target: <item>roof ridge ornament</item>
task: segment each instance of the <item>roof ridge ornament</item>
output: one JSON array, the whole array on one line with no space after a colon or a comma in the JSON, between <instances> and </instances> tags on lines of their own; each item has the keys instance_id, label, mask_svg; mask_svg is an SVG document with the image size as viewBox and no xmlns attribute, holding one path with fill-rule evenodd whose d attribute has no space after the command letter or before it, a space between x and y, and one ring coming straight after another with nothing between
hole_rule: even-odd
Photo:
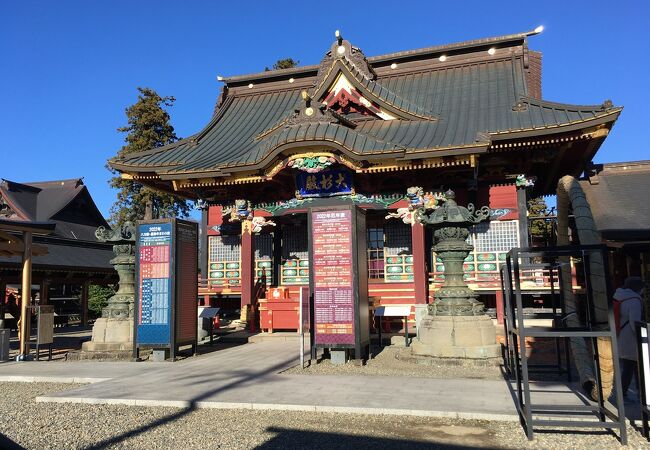
<instances>
[{"instance_id":1,"label":"roof ridge ornament","mask_svg":"<svg viewBox=\"0 0 650 450\"><path fill-rule=\"evenodd\" d=\"M354 129L357 125L340 114L330 109L325 105L312 106L312 98L307 92L303 90L301 96L304 101L304 106L298 109L294 110L294 114L290 118L286 120L286 126L298 125L304 123L312 123L316 122L321 123L339 123L350 128Z\"/></svg>"},{"instance_id":2,"label":"roof ridge ornament","mask_svg":"<svg viewBox=\"0 0 650 450\"><path fill-rule=\"evenodd\" d=\"M321 61L316 78L314 82L315 87L319 86L328 73L332 63L338 59L346 60L350 64L364 77L369 80L375 80L377 76L374 70L370 65L365 55L360 48L352 46L351 43L343 38L339 30L336 30L335 35L336 39L329 50Z\"/></svg>"},{"instance_id":3,"label":"roof ridge ornament","mask_svg":"<svg viewBox=\"0 0 650 450\"><path fill-rule=\"evenodd\" d=\"M407 120L437 120L437 115L423 106L407 100L381 84L377 79L377 75L365 56L359 48L353 46L337 31L335 41L321 62L311 91L311 95L315 101L327 103L328 107L346 115L350 112L359 112L365 115L374 115L384 120L392 120L398 117ZM354 108L346 106L351 102L355 104ZM339 107L333 107L337 102Z\"/></svg>"},{"instance_id":4,"label":"roof ridge ornament","mask_svg":"<svg viewBox=\"0 0 650 450\"><path fill-rule=\"evenodd\" d=\"M520 99L514 105L513 103L512 110L515 112L524 112L528 110L528 103Z\"/></svg>"}]
</instances>

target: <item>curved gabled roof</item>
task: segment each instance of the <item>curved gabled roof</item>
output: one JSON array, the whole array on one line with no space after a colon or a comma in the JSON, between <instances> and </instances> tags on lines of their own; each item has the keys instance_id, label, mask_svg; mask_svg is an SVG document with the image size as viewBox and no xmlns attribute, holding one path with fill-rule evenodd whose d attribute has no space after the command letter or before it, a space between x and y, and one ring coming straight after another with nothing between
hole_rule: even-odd
<instances>
[{"instance_id":1,"label":"curved gabled roof","mask_svg":"<svg viewBox=\"0 0 650 450\"><path fill-rule=\"evenodd\" d=\"M211 121L203 130L192 137L164 147L112 159L109 164L118 170L135 173L154 173L164 179L210 176L224 176L238 170L260 169L271 163L276 154L289 146L322 144L334 146L358 161L389 154L396 158L418 158L447 154L484 151L495 140L576 130L615 121L621 109L610 104L582 106L549 102L531 97L529 59L526 38L530 32L448 46L436 47L366 59L359 51L343 41L335 42L320 65L228 79L223 101ZM290 119L306 108L300 92L306 91L319 103L338 72L343 73L361 94L395 116L395 120L350 115L347 119L355 126L328 118L320 122L292 123ZM342 43L347 46L340 56L332 56ZM437 56L442 53L450 55L443 62ZM496 51L487 54L487 47L495 47ZM390 66L391 61L397 61L401 64ZM251 80L261 82L246 85Z\"/></svg>"},{"instance_id":2,"label":"curved gabled roof","mask_svg":"<svg viewBox=\"0 0 650 450\"><path fill-rule=\"evenodd\" d=\"M0 183L0 197L11 209L14 213L14 219L32 221L50 221L56 223L56 235L68 239L96 242L94 233L97 227L101 226L108 227L107 223L96 206L81 178L74 179L21 183L5 180Z\"/></svg>"},{"instance_id":3,"label":"curved gabled roof","mask_svg":"<svg viewBox=\"0 0 650 450\"><path fill-rule=\"evenodd\" d=\"M356 88L365 94L367 100L372 101L390 113L405 120L437 120L436 115L417 101L409 101L385 86L381 80L375 80L376 75L361 51L353 47L346 40L339 43L335 43L322 63L313 91L312 96L315 100L320 100L326 95L328 90L340 75L347 75L346 79Z\"/></svg>"}]
</instances>

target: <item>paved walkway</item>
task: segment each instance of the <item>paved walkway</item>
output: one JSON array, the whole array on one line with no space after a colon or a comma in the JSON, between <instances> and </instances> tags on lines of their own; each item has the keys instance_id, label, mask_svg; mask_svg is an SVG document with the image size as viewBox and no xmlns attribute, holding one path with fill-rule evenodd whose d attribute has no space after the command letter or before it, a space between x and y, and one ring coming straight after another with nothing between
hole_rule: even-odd
<instances>
[{"instance_id":1,"label":"paved walkway","mask_svg":"<svg viewBox=\"0 0 650 450\"><path fill-rule=\"evenodd\" d=\"M259 342L225 349L174 363L132 362L37 362L0 364L0 381L32 381L93 382L86 386L38 398L43 402L97 403L208 408L231 408L353 412L375 414L396 414L518 421L509 383L499 380L463 379L441 379L375 376L297 375L277 373L297 363L297 351L295 342ZM535 385L534 401L550 404L575 402L580 404L580 398L562 383L540 383Z\"/></svg>"}]
</instances>

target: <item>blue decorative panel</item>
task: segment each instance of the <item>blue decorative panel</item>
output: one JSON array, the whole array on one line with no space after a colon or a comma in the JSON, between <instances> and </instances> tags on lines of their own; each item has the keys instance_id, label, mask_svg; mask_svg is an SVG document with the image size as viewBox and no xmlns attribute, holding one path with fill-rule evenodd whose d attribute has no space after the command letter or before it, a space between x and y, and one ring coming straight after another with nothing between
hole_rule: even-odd
<instances>
[{"instance_id":1,"label":"blue decorative panel","mask_svg":"<svg viewBox=\"0 0 650 450\"><path fill-rule=\"evenodd\" d=\"M296 181L297 189L301 197L326 197L335 195L348 194L352 192L352 173L348 170L341 167L336 169L329 169L314 173L305 172L301 171L296 174Z\"/></svg>"}]
</instances>

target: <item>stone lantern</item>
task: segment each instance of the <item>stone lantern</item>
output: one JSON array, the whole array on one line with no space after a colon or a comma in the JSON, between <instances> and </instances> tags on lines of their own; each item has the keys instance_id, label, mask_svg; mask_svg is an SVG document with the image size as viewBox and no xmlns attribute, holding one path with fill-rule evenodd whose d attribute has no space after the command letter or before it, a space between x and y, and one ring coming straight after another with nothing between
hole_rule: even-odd
<instances>
[{"instance_id":1,"label":"stone lantern","mask_svg":"<svg viewBox=\"0 0 650 450\"><path fill-rule=\"evenodd\" d=\"M475 210L474 205L460 206L456 203L454 191L446 191L442 205L432 210L421 205L414 212L414 220L434 229L435 244L433 248L444 264L444 284L434 295L435 302L428 306L428 313L419 324L419 338L414 341L412 350L415 354L440 357L479 358L497 357L501 352L496 342L496 330L490 318L484 314L484 305L477 300L477 295L467 285L464 280L463 264L473 246L467 242L470 227L489 218L491 209L485 207Z\"/></svg>"},{"instance_id":2,"label":"stone lantern","mask_svg":"<svg viewBox=\"0 0 650 450\"><path fill-rule=\"evenodd\" d=\"M82 353L96 352L111 353L115 356L128 357L132 354L133 338L135 266L135 228L132 223L126 222L121 227L114 229L97 228L95 235L99 241L112 243L115 257L109 262L114 266L119 278L119 287L117 292L108 300L107 305L102 311L102 317L95 322L92 332L92 341L82 344Z\"/></svg>"}]
</instances>

